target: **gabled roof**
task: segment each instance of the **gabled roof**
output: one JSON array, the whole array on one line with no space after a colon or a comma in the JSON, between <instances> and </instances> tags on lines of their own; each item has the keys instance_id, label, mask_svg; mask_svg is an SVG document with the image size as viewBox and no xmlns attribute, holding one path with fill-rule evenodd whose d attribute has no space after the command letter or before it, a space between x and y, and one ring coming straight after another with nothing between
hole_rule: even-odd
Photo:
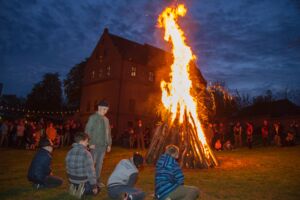
<instances>
[{"instance_id":1,"label":"gabled roof","mask_svg":"<svg viewBox=\"0 0 300 200\"><path fill-rule=\"evenodd\" d=\"M132 60L138 63L143 64L147 64L147 53L145 50L144 46L136 42L128 40L124 38L109 33L109 35L113 43L117 48L120 54L127 60Z\"/></svg>"},{"instance_id":2,"label":"gabled roof","mask_svg":"<svg viewBox=\"0 0 300 200\"><path fill-rule=\"evenodd\" d=\"M159 48L152 46L148 44L142 44L126 39L110 33L108 33L114 45L118 50L123 57L124 59L132 61L143 65L147 65L154 58L160 58L155 60L161 62L155 64L159 65L163 65L165 64L165 60L168 59L172 58L172 54L165 51Z\"/></svg>"},{"instance_id":3,"label":"gabled roof","mask_svg":"<svg viewBox=\"0 0 300 200\"><path fill-rule=\"evenodd\" d=\"M145 43L146 44L141 44L121 37L110 33L106 27L103 34L108 34L113 44L117 49L121 55L124 59L130 61L143 65L153 65L157 67L164 66L168 63L171 63L173 56L171 53L164 50ZM206 83L206 82L199 69L198 72L202 80L202 82Z\"/></svg>"}]
</instances>

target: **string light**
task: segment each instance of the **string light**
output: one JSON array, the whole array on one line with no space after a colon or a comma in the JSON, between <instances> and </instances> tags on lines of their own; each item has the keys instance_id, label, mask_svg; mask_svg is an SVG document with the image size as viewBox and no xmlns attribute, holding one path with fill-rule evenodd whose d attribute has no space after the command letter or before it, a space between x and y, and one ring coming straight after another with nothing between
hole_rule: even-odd
<instances>
[{"instance_id":1,"label":"string light","mask_svg":"<svg viewBox=\"0 0 300 200\"><path fill-rule=\"evenodd\" d=\"M70 114L79 113L79 110L75 110L61 111L49 111L33 110L25 109L13 107L3 106L1 104L0 109L1 110L5 111L18 112L22 112L28 114L26 113L32 114L30 113L36 114L34 113L41 114Z\"/></svg>"}]
</instances>

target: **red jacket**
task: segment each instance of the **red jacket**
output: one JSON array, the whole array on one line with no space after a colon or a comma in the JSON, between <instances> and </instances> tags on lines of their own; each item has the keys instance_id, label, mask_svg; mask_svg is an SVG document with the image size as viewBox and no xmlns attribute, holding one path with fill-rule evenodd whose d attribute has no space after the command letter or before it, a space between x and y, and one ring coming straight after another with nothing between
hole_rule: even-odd
<instances>
[{"instance_id":1,"label":"red jacket","mask_svg":"<svg viewBox=\"0 0 300 200\"><path fill-rule=\"evenodd\" d=\"M262 137L268 137L268 133L269 131L267 126L263 126L261 129Z\"/></svg>"}]
</instances>

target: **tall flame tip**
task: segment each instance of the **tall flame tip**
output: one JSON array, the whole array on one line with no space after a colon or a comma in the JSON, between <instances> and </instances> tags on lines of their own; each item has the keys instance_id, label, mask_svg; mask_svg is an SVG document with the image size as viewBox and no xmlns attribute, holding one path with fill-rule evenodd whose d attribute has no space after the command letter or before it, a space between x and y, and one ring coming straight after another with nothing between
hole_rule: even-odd
<instances>
[{"instance_id":1,"label":"tall flame tip","mask_svg":"<svg viewBox=\"0 0 300 200\"><path fill-rule=\"evenodd\" d=\"M170 82L161 81L162 96L162 100L164 107L171 112L173 121L179 116L179 122L182 123L185 116L190 124L195 128L198 134L198 137L202 144L206 144L205 138L197 112L197 102L191 94L192 81L190 79L189 69L190 67L189 65L191 61L196 59L196 57L193 53L190 47L186 44L183 30L180 27L177 22L178 16L184 16L187 11L183 3L176 6L178 7L167 7L161 14L158 19L159 26L164 28L165 32L164 39L172 43L172 51L174 59L173 63L171 66L171 73Z\"/></svg>"}]
</instances>

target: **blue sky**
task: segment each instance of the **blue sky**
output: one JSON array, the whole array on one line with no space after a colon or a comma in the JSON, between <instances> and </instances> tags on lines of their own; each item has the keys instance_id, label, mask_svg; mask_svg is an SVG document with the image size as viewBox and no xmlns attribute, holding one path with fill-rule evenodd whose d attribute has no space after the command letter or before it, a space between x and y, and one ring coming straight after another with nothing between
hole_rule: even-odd
<instances>
[{"instance_id":1,"label":"blue sky","mask_svg":"<svg viewBox=\"0 0 300 200\"><path fill-rule=\"evenodd\" d=\"M62 80L72 67L90 56L105 27L112 33L141 43L146 43L163 48L165 44L162 38L162 30L157 28L156 21L160 12L174 1L166 0L45 0L0 0L0 81L4 84L3 93L25 96L30 92L33 84L41 80L43 74L49 72L59 72ZM180 20L180 24L185 31L188 43L198 58L197 62L202 73L208 81L224 81L231 90L237 89L246 93L257 94L269 89L280 92L286 88L296 90L300 88L300 0L190 0L177 2L185 2L188 10L187 16Z\"/></svg>"}]
</instances>

